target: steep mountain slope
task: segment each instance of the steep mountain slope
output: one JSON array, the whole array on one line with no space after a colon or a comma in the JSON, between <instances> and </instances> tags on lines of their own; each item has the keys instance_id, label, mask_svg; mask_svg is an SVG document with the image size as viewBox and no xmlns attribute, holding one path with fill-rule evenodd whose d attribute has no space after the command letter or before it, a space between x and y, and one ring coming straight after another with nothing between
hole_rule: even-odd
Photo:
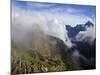
<instances>
[{"instance_id":1,"label":"steep mountain slope","mask_svg":"<svg viewBox=\"0 0 100 75\"><path fill-rule=\"evenodd\" d=\"M26 39L19 42L17 42L13 40L12 41L12 68L11 70L13 75L18 74L24 74L31 73L42 72L61 71L72 70L76 70L80 69L80 67L74 63L73 62L71 59L66 56L66 54L68 50L68 49L64 42L58 38L56 37L50 36L43 33L41 32L43 31L40 31L30 34L31 37L30 38L26 40Z\"/></svg>"}]
</instances>

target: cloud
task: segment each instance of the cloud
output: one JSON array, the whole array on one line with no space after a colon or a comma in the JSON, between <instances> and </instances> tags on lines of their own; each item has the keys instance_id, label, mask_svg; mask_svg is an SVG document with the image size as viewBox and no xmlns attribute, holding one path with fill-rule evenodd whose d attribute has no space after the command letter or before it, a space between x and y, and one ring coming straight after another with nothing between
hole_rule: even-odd
<instances>
[{"instance_id":1,"label":"cloud","mask_svg":"<svg viewBox=\"0 0 100 75\"><path fill-rule=\"evenodd\" d=\"M56 18L52 19L54 21L49 21L52 23L49 23L50 27L49 25L50 29L49 27L50 31L48 31L50 35L56 36L57 37L64 41L64 42L70 49L72 46L72 45L71 41L68 36L65 26L62 22L61 19L54 17ZM66 42L66 40L67 40L67 41Z\"/></svg>"},{"instance_id":2,"label":"cloud","mask_svg":"<svg viewBox=\"0 0 100 75\"><path fill-rule=\"evenodd\" d=\"M64 12L59 12L58 10L58 12L54 10L54 13L53 11L49 12L46 12L44 11L40 13L45 13L45 14L49 19L49 20L55 17L58 19L59 19L60 22L61 20L64 25L71 25L73 27L77 25L78 24L83 24L87 22L89 20L94 24L95 24L95 20L92 18L80 13L81 14L75 14L77 13L74 14L66 12L66 14L64 10Z\"/></svg>"},{"instance_id":3,"label":"cloud","mask_svg":"<svg viewBox=\"0 0 100 75\"><path fill-rule=\"evenodd\" d=\"M78 41L82 41L86 42L93 43L96 37L95 32L95 27L90 27L89 29L88 27L86 31L81 31L77 34L76 39Z\"/></svg>"},{"instance_id":4,"label":"cloud","mask_svg":"<svg viewBox=\"0 0 100 75\"><path fill-rule=\"evenodd\" d=\"M64 12L57 12L59 11L52 9L54 10L46 11L39 11L35 10L23 9L19 7L13 5L12 8L12 34L13 38L17 39L24 38L25 38L25 36L28 32L30 30L40 30L44 32L46 34L54 36L59 38L65 42L69 47L72 47L72 44L70 38L69 38L65 29L65 25L69 25L74 26L78 24L79 22L79 24L83 24L87 22L88 20L92 21L93 20L89 17L83 14L72 14L66 11ZM39 8L42 7L50 7L47 3L47 5L34 3L33 2L32 7L33 5ZM67 10L70 10L71 13L72 11L73 10L74 13L76 10L70 9ZM20 33L20 36L15 35L17 34L19 35ZM28 3L28 6L30 6L29 4L31 3ZM60 8L59 10L61 10ZM67 42L66 40L67 38Z\"/></svg>"},{"instance_id":5,"label":"cloud","mask_svg":"<svg viewBox=\"0 0 100 75\"><path fill-rule=\"evenodd\" d=\"M55 16L52 15L50 19L50 16L48 13L49 16L45 15L45 13L37 12L33 12L29 10L24 10L19 8L15 8L17 9L15 10L16 9L12 10L12 39L18 40L22 40L27 37L27 34L30 33L28 32L32 30L33 32L40 31L40 29L43 33L57 37L64 41L66 45L67 44L70 48L71 44L71 43L68 37L66 33L66 31L64 25L61 20L62 19L59 19ZM69 40L69 41L66 42L66 39Z\"/></svg>"},{"instance_id":6,"label":"cloud","mask_svg":"<svg viewBox=\"0 0 100 75\"><path fill-rule=\"evenodd\" d=\"M67 25L71 25L73 27L77 25L78 24L83 24L87 22L88 20L92 21L92 19L84 15L80 14L76 15L78 14L68 14L64 15L62 19L64 24ZM64 16L65 16L65 17L64 18Z\"/></svg>"},{"instance_id":7,"label":"cloud","mask_svg":"<svg viewBox=\"0 0 100 75\"><path fill-rule=\"evenodd\" d=\"M15 8L13 12L12 10L12 34L13 38L17 39L21 39L20 40L24 38L25 36L29 31L34 30L34 31L37 30L41 29L43 32L47 32L46 31L48 27L47 26L47 22L45 16L44 16L39 13L33 13L30 11L29 11L18 9L15 10Z\"/></svg>"},{"instance_id":8,"label":"cloud","mask_svg":"<svg viewBox=\"0 0 100 75\"><path fill-rule=\"evenodd\" d=\"M26 5L21 5L26 7L29 8L24 10L29 10L35 12L39 13L37 12L45 13L45 14L48 18L48 19L53 17L53 19L56 17L61 20L62 20L62 23L66 25L66 24L70 24L70 25L74 26L79 23L79 24L83 24L89 20L93 22L94 23L95 23L94 18L93 16L92 18L88 16L85 14L83 13L86 12L86 9L81 9L79 6L79 9L72 7L74 8L67 6L69 5L52 4L53 3L50 4L46 3L32 2L25 2L24 4ZM18 7L17 5L16 7ZM21 9L23 9L22 7ZM42 9L43 8L45 9Z\"/></svg>"}]
</instances>

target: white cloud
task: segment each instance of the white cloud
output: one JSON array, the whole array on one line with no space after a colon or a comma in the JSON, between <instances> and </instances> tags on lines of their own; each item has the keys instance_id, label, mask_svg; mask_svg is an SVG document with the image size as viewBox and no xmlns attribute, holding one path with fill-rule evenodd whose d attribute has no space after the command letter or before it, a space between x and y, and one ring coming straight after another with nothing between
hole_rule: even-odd
<instances>
[{"instance_id":1,"label":"white cloud","mask_svg":"<svg viewBox=\"0 0 100 75\"><path fill-rule=\"evenodd\" d=\"M13 39L20 40L21 40L27 36L25 35L29 33L28 32L32 30L36 31L40 29L41 31L46 32L47 32L47 28L48 28L47 26L47 22L45 16L42 15L44 14L36 13L31 12L33 11L29 11L18 9L15 10L15 8L12 12L12 35Z\"/></svg>"},{"instance_id":2,"label":"white cloud","mask_svg":"<svg viewBox=\"0 0 100 75\"><path fill-rule=\"evenodd\" d=\"M69 13L65 12L67 13L59 12L46 12L48 13L44 12L42 12L46 14L45 15L50 19L55 18L55 17L61 21L64 25L71 25L73 27L77 25L78 24L85 24L88 20L92 22L94 25L95 23L94 19L91 18L85 15L81 14L73 14Z\"/></svg>"},{"instance_id":3,"label":"white cloud","mask_svg":"<svg viewBox=\"0 0 100 75\"><path fill-rule=\"evenodd\" d=\"M77 34L76 39L78 41L82 41L92 43L95 39L96 38L95 31L95 27L90 27L89 29L88 27L86 31L81 31Z\"/></svg>"},{"instance_id":4,"label":"white cloud","mask_svg":"<svg viewBox=\"0 0 100 75\"><path fill-rule=\"evenodd\" d=\"M75 14L67 14L63 15L62 19L64 24L67 25L71 25L73 27L77 25L78 24L83 24L87 22L88 20L92 21L92 19L84 15L80 14L79 15Z\"/></svg>"},{"instance_id":5,"label":"white cloud","mask_svg":"<svg viewBox=\"0 0 100 75\"><path fill-rule=\"evenodd\" d=\"M21 40L27 36L25 35L29 32L28 31L32 30L35 31L40 30L45 33L59 38L65 42L68 37L67 36L66 31L62 22L61 19L56 18L58 17L52 16L51 19L49 19L50 17L46 15L45 14L45 13L38 12L34 12L27 10L23 10L18 8L15 10L16 9L12 10L12 39L19 40ZM67 45L70 46L71 46L71 42L69 41L67 41ZM51 24L50 22L51 20Z\"/></svg>"},{"instance_id":6,"label":"white cloud","mask_svg":"<svg viewBox=\"0 0 100 75\"><path fill-rule=\"evenodd\" d=\"M55 12L55 13L42 11L40 12L38 11L26 10L19 8L18 8L15 6L13 6L12 11L12 29L13 27L12 31L13 29L12 33L15 39L17 36L20 39L22 37L24 38L26 33L28 33L25 31L31 30L35 30L39 29L37 30L41 29L44 33L57 37L61 39L70 47L72 46L72 44L67 34L65 29L65 25L68 25L66 24L74 26L79 23L79 24L83 24L87 22L88 20L92 21L92 19L84 15L80 14L70 14L66 12L67 13L61 13L57 12L59 13ZM14 28L18 28L18 31L17 29L18 33L17 31L16 33ZM22 34L19 36L15 35L17 34ZM67 38L67 43L66 41Z\"/></svg>"}]
</instances>

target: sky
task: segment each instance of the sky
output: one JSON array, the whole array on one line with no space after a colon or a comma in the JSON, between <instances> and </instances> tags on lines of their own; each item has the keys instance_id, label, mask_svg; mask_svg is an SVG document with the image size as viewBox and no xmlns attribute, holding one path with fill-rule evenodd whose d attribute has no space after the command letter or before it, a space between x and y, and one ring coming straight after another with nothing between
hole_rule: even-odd
<instances>
[{"instance_id":1,"label":"sky","mask_svg":"<svg viewBox=\"0 0 100 75\"><path fill-rule=\"evenodd\" d=\"M74 27L75 26L78 24L84 24L88 21L91 21L95 26L96 14L96 8L95 6L85 5L66 4L50 3L46 3L40 2L42 3L36 2L18 1L12 0L12 34L13 38L18 39L24 38L26 34L29 30L40 30L47 34L57 37L64 41L67 45L67 46L71 47L72 45L70 39L67 34L67 29L66 31L65 25L70 25ZM84 32L82 32L78 35L83 35ZM94 27L92 31L96 30L95 29ZM66 43L66 37L68 41ZM90 34L91 31L87 32ZM87 33L86 31L85 34ZM93 32L92 35L93 37Z\"/></svg>"},{"instance_id":2,"label":"sky","mask_svg":"<svg viewBox=\"0 0 100 75\"><path fill-rule=\"evenodd\" d=\"M96 7L95 6L85 5L81 5L69 4L65 4L51 3L42 3L44 2L41 3L37 2L33 2L21 1L17 1L13 0L12 2L15 7L25 10L29 10L33 12L38 12L45 13L46 16L50 14L51 15L53 15L55 18L55 15L58 19L58 15L60 17L64 24L69 24L73 26L74 26L79 23L83 23L87 21L87 20L91 20L94 24L95 23L95 19L96 15L95 16L96 12ZM47 16L49 17L51 16L49 16Z\"/></svg>"}]
</instances>

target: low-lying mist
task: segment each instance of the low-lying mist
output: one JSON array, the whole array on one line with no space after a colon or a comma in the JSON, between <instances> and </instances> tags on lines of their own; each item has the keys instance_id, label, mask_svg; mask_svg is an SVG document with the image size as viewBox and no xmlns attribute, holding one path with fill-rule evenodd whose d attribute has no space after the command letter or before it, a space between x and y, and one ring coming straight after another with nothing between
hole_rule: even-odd
<instances>
[{"instance_id":1,"label":"low-lying mist","mask_svg":"<svg viewBox=\"0 0 100 75\"><path fill-rule=\"evenodd\" d=\"M11 27L12 31L12 40L16 41L16 42L29 39L30 37L27 35L32 34L34 33L36 37L36 34L37 36L40 31L39 37L43 36L45 36L41 34L50 35L56 37L62 40L63 40L64 43L69 47L73 46L72 45L71 42L68 37L67 32L65 29L65 27L57 18L53 18L49 20L47 16L46 16L44 12L44 14L40 12L36 13L38 12L27 11L18 9L19 10L17 10L14 12L12 12L12 29Z\"/></svg>"}]
</instances>

